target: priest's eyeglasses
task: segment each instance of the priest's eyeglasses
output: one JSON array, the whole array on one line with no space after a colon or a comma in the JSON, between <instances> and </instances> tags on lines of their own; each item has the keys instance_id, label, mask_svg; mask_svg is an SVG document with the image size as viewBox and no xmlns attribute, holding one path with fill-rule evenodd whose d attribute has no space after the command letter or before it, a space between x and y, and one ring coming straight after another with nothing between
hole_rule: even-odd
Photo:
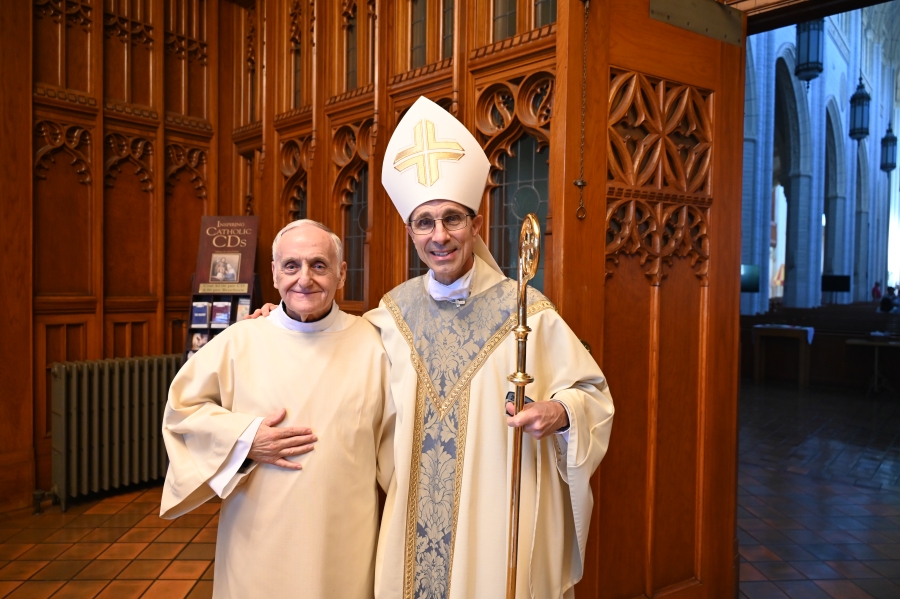
<instances>
[{"instance_id":1,"label":"priest's eyeglasses","mask_svg":"<svg viewBox=\"0 0 900 599\"><path fill-rule=\"evenodd\" d=\"M446 215L442 218L433 218L428 216L410 220L409 225L414 234L421 235L429 234L433 232L437 221L441 221L445 229L449 231L462 229L466 226L468 217L475 217L471 214L452 213Z\"/></svg>"}]
</instances>

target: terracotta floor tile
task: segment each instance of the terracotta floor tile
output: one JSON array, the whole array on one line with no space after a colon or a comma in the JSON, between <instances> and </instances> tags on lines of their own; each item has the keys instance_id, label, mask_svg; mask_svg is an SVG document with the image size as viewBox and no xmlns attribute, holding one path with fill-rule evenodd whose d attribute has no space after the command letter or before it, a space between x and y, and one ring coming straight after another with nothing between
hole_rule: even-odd
<instances>
[{"instance_id":1,"label":"terracotta floor tile","mask_svg":"<svg viewBox=\"0 0 900 599\"><path fill-rule=\"evenodd\" d=\"M815 561L802 561L800 562L791 562L791 565L811 580L841 579L845 577L823 562Z\"/></svg>"},{"instance_id":2,"label":"terracotta floor tile","mask_svg":"<svg viewBox=\"0 0 900 599\"><path fill-rule=\"evenodd\" d=\"M159 577L161 579L181 579L196 580L200 578L209 565L210 561L200 560L175 560L169 566Z\"/></svg>"},{"instance_id":3,"label":"terracotta floor tile","mask_svg":"<svg viewBox=\"0 0 900 599\"><path fill-rule=\"evenodd\" d=\"M124 515L126 514L133 515L137 514L142 516L153 513L158 513L159 510L157 505L145 503L131 503L123 505L118 513Z\"/></svg>"},{"instance_id":4,"label":"terracotta floor tile","mask_svg":"<svg viewBox=\"0 0 900 599\"><path fill-rule=\"evenodd\" d=\"M213 591L213 582L201 580L196 583L187 598L188 599L212 599Z\"/></svg>"},{"instance_id":5,"label":"terracotta floor tile","mask_svg":"<svg viewBox=\"0 0 900 599\"><path fill-rule=\"evenodd\" d=\"M76 518L64 526L67 528L96 528L100 526L110 518L110 515L102 514L84 514Z\"/></svg>"},{"instance_id":6,"label":"terracotta floor tile","mask_svg":"<svg viewBox=\"0 0 900 599\"><path fill-rule=\"evenodd\" d=\"M101 542L110 543L114 542L127 533L129 529L125 528L97 528L91 532L82 539L83 542Z\"/></svg>"},{"instance_id":7,"label":"terracotta floor tile","mask_svg":"<svg viewBox=\"0 0 900 599\"><path fill-rule=\"evenodd\" d=\"M156 580L141 598L143 599L184 599L190 592L195 583L194 581L178 580Z\"/></svg>"},{"instance_id":8,"label":"terracotta floor tile","mask_svg":"<svg viewBox=\"0 0 900 599\"><path fill-rule=\"evenodd\" d=\"M871 595L864 591L854 583L848 580L822 581L815 581L815 583L836 599L873 599Z\"/></svg>"},{"instance_id":9,"label":"terracotta floor tile","mask_svg":"<svg viewBox=\"0 0 900 599\"><path fill-rule=\"evenodd\" d=\"M92 599L109 583L106 581L68 581L57 593L53 595L53 599Z\"/></svg>"},{"instance_id":10,"label":"terracotta floor tile","mask_svg":"<svg viewBox=\"0 0 900 599\"><path fill-rule=\"evenodd\" d=\"M212 516L205 514L196 514L192 513L180 517L177 519L171 522L171 527L176 528L184 528L189 527L200 528L206 525L211 520Z\"/></svg>"},{"instance_id":11,"label":"terracotta floor tile","mask_svg":"<svg viewBox=\"0 0 900 599\"><path fill-rule=\"evenodd\" d=\"M792 599L834 599L812 581L778 581L777 585L786 595Z\"/></svg>"},{"instance_id":12,"label":"terracotta floor tile","mask_svg":"<svg viewBox=\"0 0 900 599\"><path fill-rule=\"evenodd\" d=\"M45 599L50 597L61 587L65 584L63 581L27 581L16 588L13 592L8 595L6 599Z\"/></svg>"},{"instance_id":13,"label":"terracotta floor tile","mask_svg":"<svg viewBox=\"0 0 900 599\"><path fill-rule=\"evenodd\" d=\"M96 597L96 599L138 599L150 585L151 581L147 580L121 581L117 580L109 583Z\"/></svg>"},{"instance_id":14,"label":"terracotta floor tile","mask_svg":"<svg viewBox=\"0 0 900 599\"><path fill-rule=\"evenodd\" d=\"M210 521L206 523L205 527L216 527L218 526L220 514L216 514Z\"/></svg>"},{"instance_id":15,"label":"terracotta floor tile","mask_svg":"<svg viewBox=\"0 0 900 599\"><path fill-rule=\"evenodd\" d=\"M29 544L40 543L44 541L55 532L53 529L25 529L18 532L7 540L6 543L15 544Z\"/></svg>"},{"instance_id":16,"label":"terracotta floor tile","mask_svg":"<svg viewBox=\"0 0 900 599\"><path fill-rule=\"evenodd\" d=\"M111 545L108 543L76 543L69 549L60 555L58 559L79 560L93 560Z\"/></svg>"},{"instance_id":17,"label":"terracotta floor tile","mask_svg":"<svg viewBox=\"0 0 900 599\"><path fill-rule=\"evenodd\" d=\"M185 548L186 544L182 543L151 543L145 550L138 555L136 559L163 559L170 560L175 558Z\"/></svg>"},{"instance_id":18,"label":"terracotta floor tile","mask_svg":"<svg viewBox=\"0 0 900 599\"><path fill-rule=\"evenodd\" d=\"M740 590L749 599L789 599L787 595L772 582L764 581L752 581L740 583Z\"/></svg>"},{"instance_id":19,"label":"terracotta floor tile","mask_svg":"<svg viewBox=\"0 0 900 599\"><path fill-rule=\"evenodd\" d=\"M849 579L882 578L881 574L875 571L858 561L826 561L825 563L844 576Z\"/></svg>"},{"instance_id":20,"label":"terracotta floor tile","mask_svg":"<svg viewBox=\"0 0 900 599\"><path fill-rule=\"evenodd\" d=\"M210 515L218 513L221 508L221 503L213 503L207 502L191 510L190 514L199 514L203 515L208 514Z\"/></svg>"},{"instance_id":21,"label":"terracotta floor tile","mask_svg":"<svg viewBox=\"0 0 900 599\"><path fill-rule=\"evenodd\" d=\"M20 528L2 528L2 522L0 522L0 543L1 543L21 530Z\"/></svg>"},{"instance_id":22,"label":"terracotta floor tile","mask_svg":"<svg viewBox=\"0 0 900 599\"><path fill-rule=\"evenodd\" d=\"M20 581L0 581L0 599L4 598L16 588L23 583Z\"/></svg>"},{"instance_id":23,"label":"terracotta floor tile","mask_svg":"<svg viewBox=\"0 0 900 599\"><path fill-rule=\"evenodd\" d=\"M21 543L17 544L0 544L0 560L10 560L15 559L33 547L35 545L31 543Z\"/></svg>"},{"instance_id":24,"label":"terracotta floor tile","mask_svg":"<svg viewBox=\"0 0 900 599\"><path fill-rule=\"evenodd\" d=\"M754 565L748 562L742 562L740 565L740 581L756 581L767 580L766 576L754 567Z\"/></svg>"},{"instance_id":25,"label":"terracotta floor tile","mask_svg":"<svg viewBox=\"0 0 900 599\"><path fill-rule=\"evenodd\" d=\"M155 514L149 514L142 519L134 526L139 527L148 527L167 528L174 522L171 520L166 520L161 518Z\"/></svg>"},{"instance_id":26,"label":"terracotta floor tile","mask_svg":"<svg viewBox=\"0 0 900 599\"><path fill-rule=\"evenodd\" d=\"M74 578L76 574L86 567L90 562L86 560L57 560L50 563L31 577L31 580L59 580L66 581Z\"/></svg>"},{"instance_id":27,"label":"terracotta floor tile","mask_svg":"<svg viewBox=\"0 0 900 599\"><path fill-rule=\"evenodd\" d=\"M142 551L147 547L148 543L114 543L96 558L99 560L110 559L133 559Z\"/></svg>"},{"instance_id":28,"label":"terracotta floor tile","mask_svg":"<svg viewBox=\"0 0 900 599\"><path fill-rule=\"evenodd\" d=\"M752 562L761 561L781 561L781 558L764 546L760 545L747 545L739 547L739 552L742 557L748 561Z\"/></svg>"},{"instance_id":29,"label":"terracotta floor tile","mask_svg":"<svg viewBox=\"0 0 900 599\"><path fill-rule=\"evenodd\" d=\"M50 535L45 541L47 543L74 543L82 539L93 531L90 529L85 529L63 528Z\"/></svg>"},{"instance_id":30,"label":"terracotta floor tile","mask_svg":"<svg viewBox=\"0 0 900 599\"><path fill-rule=\"evenodd\" d=\"M126 493L104 499L102 503L129 503L133 501L139 497L144 494L144 491L135 491L133 492Z\"/></svg>"},{"instance_id":31,"label":"terracotta floor tile","mask_svg":"<svg viewBox=\"0 0 900 599\"><path fill-rule=\"evenodd\" d=\"M162 488L156 488L147 491L143 493L140 497L134 500L136 502L142 502L147 503L147 502L159 504L161 500L162 494Z\"/></svg>"},{"instance_id":32,"label":"terracotta floor tile","mask_svg":"<svg viewBox=\"0 0 900 599\"><path fill-rule=\"evenodd\" d=\"M143 516L140 514L122 514L120 513L109 516L107 520L103 522L100 526L106 528L112 527L131 528L141 521Z\"/></svg>"},{"instance_id":33,"label":"terracotta floor tile","mask_svg":"<svg viewBox=\"0 0 900 599\"><path fill-rule=\"evenodd\" d=\"M785 562L754 562L754 565L759 572L763 574L765 578L772 581L791 580L803 580L807 578L792 566Z\"/></svg>"},{"instance_id":34,"label":"terracotta floor tile","mask_svg":"<svg viewBox=\"0 0 900 599\"><path fill-rule=\"evenodd\" d=\"M88 566L78 573L75 578L81 580L110 580L115 578L130 562L129 560L109 560L105 561L93 561Z\"/></svg>"},{"instance_id":35,"label":"terracotta floor tile","mask_svg":"<svg viewBox=\"0 0 900 599\"><path fill-rule=\"evenodd\" d=\"M35 573L46 565L48 561L12 561L0 571L0 580L27 580Z\"/></svg>"},{"instance_id":36,"label":"terracotta floor tile","mask_svg":"<svg viewBox=\"0 0 900 599\"><path fill-rule=\"evenodd\" d=\"M192 542L201 543L215 543L217 538L217 528L203 528L194 538L193 536Z\"/></svg>"},{"instance_id":37,"label":"terracotta floor tile","mask_svg":"<svg viewBox=\"0 0 900 599\"><path fill-rule=\"evenodd\" d=\"M69 513L65 514L61 513L43 513L45 514L31 516L33 519L28 528L42 528L57 529L65 526L78 518L76 514Z\"/></svg>"},{"instance_id":38,"label":"terracotta floor tile","mask_svg":"<svg viewBox=\"0 0 900 599\"><path fill-rule=\"evenodd\" d=\"M895 599L900 597L900 586L887 579L881 578L879 579L862 579L854 580L855 584L877 599Z\"/></svg>"},{"instance_id":39,"label":"terracotta floor tile","mask_svg":"<svg viewBox=\"0 0 900 599\"><path fill-rule=\"evenodd\" d=\"M166 568L170 562L169 560L137 560L132 562L118 575L117 579L123 580L128 579L155 580Z\"/></svg>"},{"instance_id":40,"label":"terracotta floor tile","mask_svg":"<svg viewBox=\"0 0 900 599\"><path fill-rule=\"evenodd\" d=\"M19 560L51 560L56 558L61 554L72 546L72 544L58 544L46 543L35 546L18 557Z\"/></svg>"},{"instance_id":41,"label":"terracotta floor tile","mask_svg":"<svg viewBox=\"0 0 900 599\"><path fill-rule=\"evenodd\" d=\"M178 556L177 559L188 559L211 560L215 559L215 552L216 548L214 543L189 543Z\"/></svg>"},{"instance_id":42,"label":"terracotta floor tile","mask_svg":"<svg viewBox=\"0 0 900 599\"><path fill-rule=\"evenodd\" d=\"M181 542L186 543L191 541L201 529L191 528L170 528L165 530L154 540L157 542Z\"/></svg>"},{"instance_id":43,"label":"terracotta floor tile","mask_svg":"<svg viewBox=\"0 0 900 599\"><path fill-rule=\"evenodd\" d=\"M85 512L85 514L114 514L119 512L127 504L111 503L99 503Z\"/></svg>"},{"instance_id":44,"label":"terracotta floor tile","mask_svg":"<svg viewBox=\"0 0 900 599\"><path fill-rule=\"evenodd\" d=\"M155 540L166 529L152 528L133 528L119 538L119 542L150 542Z\"/></svg>"},{"instance_id":45,"label":"terracotta floor tile","mask_svg":"<svg viewBox=\"0 0 900 599\"><path fill-rule=\"evenodd\" d=\"M214 578L215 562L212 562L208 567L201 577L201 580L207 580L212 581Z\"/></svg>"}]
</instances>

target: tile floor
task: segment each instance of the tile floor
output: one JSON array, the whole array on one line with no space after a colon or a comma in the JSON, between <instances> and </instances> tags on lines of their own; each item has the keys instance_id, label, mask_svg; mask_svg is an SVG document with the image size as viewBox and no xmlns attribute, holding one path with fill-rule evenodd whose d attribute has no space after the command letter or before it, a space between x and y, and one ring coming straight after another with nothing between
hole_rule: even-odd
<instances>
[{"instance_id":1,"label":"tile floor","mask_svg":"<svg viewBox=\"0 0 900 599\"><path fill-rule=\"evenodd\" d=\"M744 385L741 390L739 461L738 531L740 562L740 599L900 599L900 397L866 397L862 393L828 390L800 393L791 388Z\"/></svg>"},{"instance_id":2,"label":"tile floor","mask_svg":"<svg viewBox=\"0 0 900 599\"><path fill-rule=\"evenodd\" d=\"M156 488L116 496L71 507L64 515L56 506L37 516L25 514L0 514L0 598L9 599L79 599L86 598L109 599L154 598L177 599L209 599L212 595L212 580L219 502L209 503L174 521L159 519L158 514L161 489Z\"/></svg>"},{"instance_id":3,"label":"tile floor","mask_svg":"<svg viewBox=\"0 0 900 599\"><path fill-rule=\"evenodd\" d=\"M815 391L801 394L790 388L745 386L741 388L739 465L738 534L740 545L740 599L900 599L900 397L867 398L859 392ZM159 487L76 505L62 515L58 507L48 508L43 515L0 514L0 599L84 598L121 599L138 598L193 599L210 598L219 503L209 503L174 521L158 519Z\"/></svg>"}]
</instances>

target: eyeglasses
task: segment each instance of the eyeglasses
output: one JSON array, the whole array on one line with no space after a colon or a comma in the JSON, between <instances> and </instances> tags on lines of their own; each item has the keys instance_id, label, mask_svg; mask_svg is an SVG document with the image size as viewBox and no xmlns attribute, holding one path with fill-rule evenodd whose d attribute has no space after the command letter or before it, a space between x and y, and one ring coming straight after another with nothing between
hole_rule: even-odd
<instances>
[{"instance_id":1,"label":"eyeglasses","mask_svg":"<svg viewBox=\"0 0 900 599\"><path fill-rule=\"evenodd\" d=\"M443 218L423 217L409 221L409 225L414 234L421 235L429 234L434 231L437 221L442 221L444 228L449 231L462 229L466 226L468 217L472 217L473 215L458 213L446 214Z\"/></svg>"}]
</instances>

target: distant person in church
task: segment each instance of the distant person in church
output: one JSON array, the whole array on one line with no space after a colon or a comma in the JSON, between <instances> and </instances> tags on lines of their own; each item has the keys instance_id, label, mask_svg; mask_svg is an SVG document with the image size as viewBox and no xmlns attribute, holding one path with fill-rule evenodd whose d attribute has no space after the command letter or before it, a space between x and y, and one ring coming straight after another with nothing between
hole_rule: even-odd
<instances>
[{"instance_id":1,"label":"distant person in church","mask_svg":"<svg viewBox=\"0 0 900 599\"><path fill-rule=\"evenodd\" d=\"M341 312L333 298L347 277L340 239L322 225L308 219L291 223L277 234L273 246L273 278L283 301L268 319L243 320L222 331L186 363L173 381L163 419L163 434L170 461L161 504L162 518L177 518L216 496L223 498L217 537L213 595L215 599L372 598L379 507L376 484L386 490L392 470L392 411L388 403L389 361L376 329L367 320Z\"/></svg>"},{"instance_id":2,"label":"distant person in church","mask_svg":"<svg viewBox=\"0 0 900 599\"><path fill-rule=\"evenodd\" d=\"M525 389L532 401L516 416L506 398L513 387L506 377L515 369L516 282L505 276L480 238L483 216L477 215L491 165L479 144L463 125L435 103L421 97L400 121L385 151L382 180L428 272L391 290L365 318L379 329L391 363L391 393L397 410L393 461L396 469L389 486L379 539L375 592L376 599L482 599L504 597L506 588L511 427L524 427L517 581L517 598L571 598L585 568L585 549L593 503L590 479L607 450L614 409L605 377L584 346L541 293L529 288L528 371L536 380Z\"/></svg>"},{"instance_id":3,"label":"distant person in church","mask_svg":"<svg viewBox=\"0 0 900 599\"><path fill-rule=\"evenodd\" d=\"M880 282L876 281L871 291L871 294L874 301L879 301L882 297L882 292Z\"/></svg>"},{"instance_id":4,"label":"distant person in church","mask_svg":"<svg viewBox=\"0 0 900 599\"><path fill-rule=\"evenodd\" d=\"M894 287L888 286L886 295L881 300L879 306L879 311L886 313L894 312L898 310L898 297Z\"/></svg>"}]
</instances>

